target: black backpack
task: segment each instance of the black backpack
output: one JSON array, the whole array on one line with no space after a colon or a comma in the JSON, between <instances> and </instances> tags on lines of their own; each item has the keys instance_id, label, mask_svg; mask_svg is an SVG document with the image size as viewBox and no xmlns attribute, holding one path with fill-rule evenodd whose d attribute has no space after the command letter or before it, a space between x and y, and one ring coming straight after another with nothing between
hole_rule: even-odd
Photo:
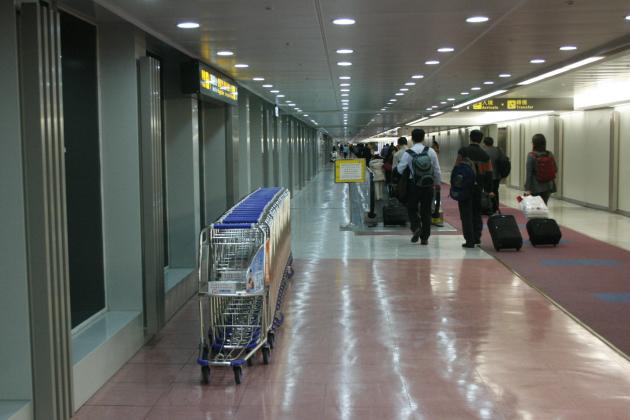
<instances>
[{"instance_id":1,"label":"black backpack","mask_svg":"<svg viewBox=\"0 0 630 420\"><path fill-rule=\"evenodd\" d=\"M434 185L434 171L432 159L428 152L430 148L425 146L424 150L419 154L410 149L406 151L411 155L412 160L411 165L413 169L413 176L414 184L418 187L430 187Z\"/></svg>"},{"instance_id":2,"label":"black backpack","mask_svg":"<svg viewBox=\"0 0 630 420\"><path fill-rule=\"evenodd\" d=\"M508 156L499 148L500 154L496 161L497 171L501 179L505 178L509 176L511 172L511 162Z\"/></svg>"}]
</instances>

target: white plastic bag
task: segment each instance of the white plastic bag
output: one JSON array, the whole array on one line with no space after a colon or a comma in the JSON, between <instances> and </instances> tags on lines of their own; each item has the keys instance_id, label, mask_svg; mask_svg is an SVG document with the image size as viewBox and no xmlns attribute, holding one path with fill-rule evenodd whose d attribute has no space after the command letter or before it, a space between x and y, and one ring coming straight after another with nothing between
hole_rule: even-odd
<instances>
[{"instance_id":1,"label":"white plastic bag","mask_svg":"<svg viewBox=\"0 0 630 420\"><path fill-rule=\"evenodd\" d=\"M535 218L547 218L549 214L548 208L541 197L537 196L527 196L522 198L520 205L521 210L528 219Z\"/></svg>"}]
</instances>

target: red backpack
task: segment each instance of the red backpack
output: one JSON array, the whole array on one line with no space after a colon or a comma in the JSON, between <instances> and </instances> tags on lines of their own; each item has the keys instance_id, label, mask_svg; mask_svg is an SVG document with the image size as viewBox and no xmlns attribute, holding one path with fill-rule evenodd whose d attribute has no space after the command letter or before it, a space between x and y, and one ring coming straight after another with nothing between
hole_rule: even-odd
<instances>
[{"instance_id":1,"label":"red backpack","mask_svg":"<svg viewBox=\"0 0 630 420\"><path fill-rule=\"evenodd\" d=\"M541 183L549 182L555 180L557 172L557 169L554 157L547 151L540 153L532 152L531 154L535 160L535 176L537 181Z\"/></svg>"}]
</instances>

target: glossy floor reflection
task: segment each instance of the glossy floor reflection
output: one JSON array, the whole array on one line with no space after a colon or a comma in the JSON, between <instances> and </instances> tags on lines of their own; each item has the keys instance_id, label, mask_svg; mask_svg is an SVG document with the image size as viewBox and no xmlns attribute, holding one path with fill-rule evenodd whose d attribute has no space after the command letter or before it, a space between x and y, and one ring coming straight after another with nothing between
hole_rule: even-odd
<instances>
[{"instance_id":1,"label":"glossy floor reflection","mask_svg":"<svg viewBox=\"0 0 630 420\"><path fill-rule=\"evenodd\" d=\"M412 246L406 236L358 236L337 230L343 222L342 187L331 185L330 173L323 173L295 197L293 213L294 249L296 275L285 306L286 319L273 352L271 364L265 366L259 361L245 370L242 386L234 385L231 370L214 370L210 386L201 385L195 358L198 329L195 301L186 305L151 344L145 347L79 411L79 419L518 419L630 419L630 364L480 249L468 253L458 250L461 238L444 236L431 238L429 247Z\"/></svg>"}]
</instances>

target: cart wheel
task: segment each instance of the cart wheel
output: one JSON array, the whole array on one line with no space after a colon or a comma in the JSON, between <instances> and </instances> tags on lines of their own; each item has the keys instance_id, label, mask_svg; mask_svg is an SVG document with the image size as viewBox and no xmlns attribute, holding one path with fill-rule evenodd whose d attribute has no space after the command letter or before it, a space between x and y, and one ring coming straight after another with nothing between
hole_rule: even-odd
<instances>
[{"instance_id":1,"label":"cart wheel","mask_svg":"<svg viewBox=\"0 0 630 420\"><path fill-rule=\"evenodd\" d=\"M209 385L210 377L210 368L207 366L202 366L201 369L202 379L202 383L207 385L208 383Z\"/></svg>"},{"instance_id":2,"label":"cart wheel","mask_svg":"<svg viewBox=\"0 0 630 420\"><path fill-rule=\"evenodd\" d=\"M268 334L268 341L270 349L273 349L274 346L275 334L271 332L269 333Z\"/></svg>"},{"instance_id":3,"label":"cart wheel","mask_svg":"<svg viewBox=\"0 0 630 420\"><path fill-rule=\"evenodd\" d=\"M263 347L262 350L263 362L265 365L269 364L270 353L270 349L266 347Z\"/></svg>"},{"instance_id":4,"label":"cart wheel","mask_svg":"<svg viewBox=\"0 0 630 420\"><path fill-rule=\"evenodd\" d=\"M238 385L242 384L241 383L242 370L240 366L235 366L233 367L235 383Z\"/></svg>"},{"instance_id":5,"label":"cart wheel","mask_svg":"<svg viewBox=\"0 0 630 420\"><path fill-rule=\"evenodd\" d=\"M251 359L247 359L247 364L250 368L253 364L252 359L250 358Z\"/></svg>"}]
</instances>

